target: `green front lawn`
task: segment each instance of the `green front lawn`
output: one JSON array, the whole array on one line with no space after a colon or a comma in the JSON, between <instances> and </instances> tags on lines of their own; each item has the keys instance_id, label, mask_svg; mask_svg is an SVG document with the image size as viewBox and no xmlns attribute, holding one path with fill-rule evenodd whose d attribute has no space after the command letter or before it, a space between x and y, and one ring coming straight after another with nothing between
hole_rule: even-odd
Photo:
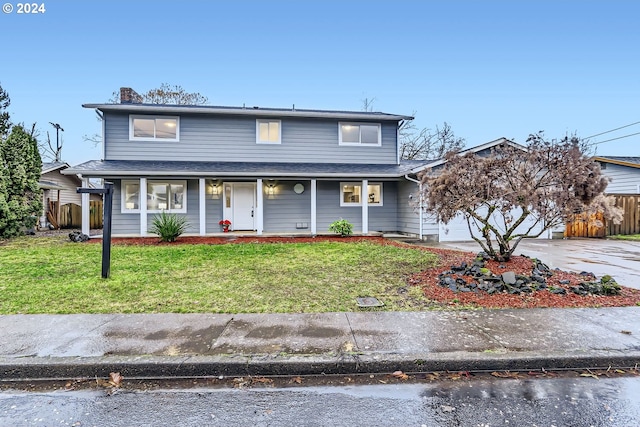
<instances>
[{"instance_id":1,"label":"green front lawn","mask_svg":"<svg viewBox=\"0 0 640 427\"><path fill-rule=\"evenodd\" d=\"M367 242L265 243L228 244L224 245L112 246L111 279L101 279L101 245L93 243L77 244L63 241L59 238L19 238L0 245L0 314L32 313L120 313L188 312L235 313L356 311L355 298L359 296L374 296L384 301L386 310L404 310L428 305L419 288L408 287L405 282L408 275L435 265L438 257L422 250L379 245Z\"/></svg>"},{"instance_id":2,"label":"green front lawn","mask_svg":"<svg viewBox=\"0 0 640 427\"><path fill-rule=\"evenodd\" d=\"M619 240L636 241L640 241L640 235L635 234L637 235L615 235L607 236L608 239Z\"/></svg>"}]
</instances>

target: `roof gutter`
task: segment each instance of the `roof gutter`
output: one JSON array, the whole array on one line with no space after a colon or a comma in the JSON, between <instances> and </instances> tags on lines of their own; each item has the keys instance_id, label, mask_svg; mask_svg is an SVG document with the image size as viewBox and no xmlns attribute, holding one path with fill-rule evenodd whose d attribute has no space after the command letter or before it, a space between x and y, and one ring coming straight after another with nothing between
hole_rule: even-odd
<instances>
[{"instance_id":1,"label":"roof gutter","mask_svg":"<svg viewBox=\"0 0 640 427\"><path fill-rule=\"evenodd\" d=\"M404 178L414 183L418 184L419 190L419 239L422 240L423 238L423 192L422 194L423 187L422 182L416 179L412 178L408 175L404 175Z\"/></svg>"}]
</instances>

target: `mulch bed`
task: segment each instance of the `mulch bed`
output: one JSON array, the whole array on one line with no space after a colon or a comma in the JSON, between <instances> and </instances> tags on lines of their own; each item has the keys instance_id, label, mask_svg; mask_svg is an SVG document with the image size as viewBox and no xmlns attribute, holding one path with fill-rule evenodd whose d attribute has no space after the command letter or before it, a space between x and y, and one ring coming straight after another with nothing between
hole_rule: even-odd
<instances>
[{"instance_id":1,"label":"mulch bed","mask_svg":"<svg viewBox=\"0 0 640 427\"><path fill-rule=\"evenodd\" d=\"M352 236L348 238L328 235L312 237L313 236L297 237L275 236L263 237L265 236L235 236L231 234L227 237L202 236L180 236L174 243L162 242L156 237L112 238L112 243L118 245L161 246L181 244L196 244L213 245L232 244L255 243L306 243L334 241L335 242L359 242L364 241L386 245L395 245L395 242L389 240L382 237L366 236ZM102 239L92 239L88 242L97 243L102 242Z\"/></svg>"},{"instance_id":2,"label":"mulch bed","mask_svg":"<svg viewBox=\"0 0 640 427\"><path fill-rule=\"evenodd\" d=\"M212 245L254 243L307 243L332 241L337 242L358 242L365 241L377 244L416 248L437 254L440 259L439 266L412 275L407 279L410 285L422 287L425 297L430 300L455 307L464 306L471 306L487 308L524 308L547 307L611 307L634 306L640 304L640 291L622 286L621 295L609 296L588 295L582 296L572 293L570 288L585 280L579 274L565 271L553 270L553 276L547 278L547 284L557 288L562 287L568 291L565 295L554 294L546 290L540 290L527 294L516 295L505 293L500 293L491 295L483 291L473 292L455 292L439 285L439 274L450 269L452 265L459 265L463 262L472 263L476 255L474 253L405 244L381 237L363 236L354 236L346 238L338 236L294 237L230 236L221 237L180 236L175 243L160 242L157 237L112 238L112 243L118 245L151 245L202 244ZM494 274L498 275L513 270L516 274L529 275L532 269L532 259L521 256L514 256L507 262L488 261L485 266ZM92 239L88 242L99 243L102 239ZM563 280L569 280L571 284L559 284Z\"/></svg>"},{"instance_id":3,"label":"mulch bed","mask_svg":"<svg viewBox=\"0 0 640 427\"><path fill-rule=\"evenodd\" d=\"M484 291L472 292L455 292L439 285L439 274L450 269L452 265L459 265L463 262L472 263L476 255L472 253L434 248L428 248L429 251L438 254L440 258L440 266L412 275L409 279L409 284L422 287L425 295L428 299L454 306L474 306L488 308L525 308L548 307L611 307L634 306L640 303L640 290L622 287L620 295L607 296L591 295L580 296L570 290L571 286L575 286L584 281L584 277L576 273L557 270L553 270L553 275L547 279L547 285L559 288L564 288L568 292L564 295L553 294L547 290L540 290L527 294L516 295L505 293L500 293L491 295ZM507 262L488 261L485 266L494 274L499 275L508 271L513 271L517 274L531 275L533 260L523 256L514 256ZM569 280L571 284L559 284L565 280Z\"/></svg>"}]
</instances>

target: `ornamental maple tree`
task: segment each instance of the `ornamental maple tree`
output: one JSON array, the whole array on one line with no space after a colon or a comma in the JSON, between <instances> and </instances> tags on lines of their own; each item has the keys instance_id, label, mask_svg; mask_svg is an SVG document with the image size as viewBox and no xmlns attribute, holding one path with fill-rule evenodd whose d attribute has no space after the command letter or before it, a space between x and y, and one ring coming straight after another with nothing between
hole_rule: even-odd
<instances>
[{"instance_id":1,"label":"ornamental maple tree","mask_svg":"<svg viewBox=\"0 0 640 427\"><path fill-rule=\"evenodd\" d=\"M549 229L564 224L577 213L602 211L606 219L619 223L622 218L621 209L614 207L615 198L603 196L609 179L601 174L600 167L587 153L588 145L575 136L566 137L559 141L547 141L541 133L529 135L526 146L506 142L493 148L487 157L472 152L464 154L449 153L446 157L446 162L438 169L427 171L422 175L423 197L426 201L425 211L446 224L459 214L465 218L472 237L488 255L497 260L508 261L521 240L525 238L536 238Z\"/></svg>"}]
</instances>

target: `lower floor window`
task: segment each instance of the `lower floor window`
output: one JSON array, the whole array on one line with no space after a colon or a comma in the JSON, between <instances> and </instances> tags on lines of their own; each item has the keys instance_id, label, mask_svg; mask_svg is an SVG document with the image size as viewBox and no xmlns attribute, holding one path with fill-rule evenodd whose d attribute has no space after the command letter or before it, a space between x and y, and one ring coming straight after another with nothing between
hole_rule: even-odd
<instances>
[{"instance_id":1,"label":"lower floor window","mask_svg":"<svg viewBox=\"0 0 640 427\"><path fill-rule=\"evenodd\" d=\"M363 197L367 197L367 204L375 206L382 206L382 183L372 183L367 185L367 191L363 196L362 191L362 183L353 182L347 183L342 182L340 185L340 206L361 206Z\"/></svg>"},{"instance_id":2,"label":"lower floor window","mask_svg":"<svg viewBox=\"0 0 640 427\"><path fill-rule=\"evenodd\" d=\"M152 213L157 213L164 211L179 213L186 213L186 194L187 186L186 181L176 181L172 180L164 181L156 181L149 180L147 183L146 195L147 199L147 212ZM140 212L140 185L139 181L123 181L122 186L122 212Z\"/></svg>"}]
</instances>

